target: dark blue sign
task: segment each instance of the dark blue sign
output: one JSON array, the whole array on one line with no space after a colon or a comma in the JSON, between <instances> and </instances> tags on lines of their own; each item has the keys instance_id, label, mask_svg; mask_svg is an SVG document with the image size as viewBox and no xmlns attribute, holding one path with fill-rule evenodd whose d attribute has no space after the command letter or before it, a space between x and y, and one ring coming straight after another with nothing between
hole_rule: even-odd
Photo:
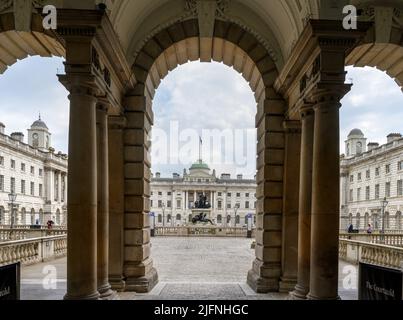
<instances>
[{"instance_id":1,"label":"dark blue sign","mask_svg":"<svg viewBox=\"0 0 403 320\"><path fill-rule=\"evenodd\" d=\"M401 301L403 298L402 294L403 280L403 274L401 270L393 269L362 263L360 263L359 282L359 300L394 300Z\"/></svg>"},{"instance_id":2,"label":"dark blue sign","mask_svg":"<svg viewBox=\"0 0 403 320\"><path fill-rule=\"evenodd\" d=\"M0 300L20 300L20 263L9 265L0 267Z\"/></svg>"}]
</instances>

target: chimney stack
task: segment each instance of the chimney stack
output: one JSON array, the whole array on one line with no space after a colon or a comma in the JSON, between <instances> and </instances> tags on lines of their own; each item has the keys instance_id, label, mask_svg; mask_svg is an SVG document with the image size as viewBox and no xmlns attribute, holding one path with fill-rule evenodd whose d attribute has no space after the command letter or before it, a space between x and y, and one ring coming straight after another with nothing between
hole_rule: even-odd
<instances>
[{"instance_id":1,"label":"chimney stack","mask_svg":"<svg viewBox=\"0 0 403 320\"><path fill-rule=\"evenodd\" d=\"M24 134L20 132L16 132L11 134L11 138L15 140L20 142L24 142Z\"/></svg>"},{"instance_id":2,"label":"chimney stack","mask_svg":"<svg viewBox=\"0 0 403 320\"><path fill-rule=\"evenodd\" d=\"M387 136L387 141L388 143L392 142L396 140L398 140L402 138L402 135L399 133L392 133Z\"/></svg>"},{"instance_id":3,"label":"chimney stack","mask_svg":"<svg viewBox=\"0 0 403 320\"><path fill-rule=\"evenodd\" d=\"M372 142L374 143L369 143L367 147L368 147L368 151L370 151L379 147L379 143Z\"/></svg>"},{"instance_id":4,"label":"chimney stack","mask_svg":"<svg viewBox=\"0 0 403 320\"><path fill-rule=\"evenodd\" d=\"M5 125L4 124L0 122L0 134L5 134Z\"/></svg>"}]
</instances>

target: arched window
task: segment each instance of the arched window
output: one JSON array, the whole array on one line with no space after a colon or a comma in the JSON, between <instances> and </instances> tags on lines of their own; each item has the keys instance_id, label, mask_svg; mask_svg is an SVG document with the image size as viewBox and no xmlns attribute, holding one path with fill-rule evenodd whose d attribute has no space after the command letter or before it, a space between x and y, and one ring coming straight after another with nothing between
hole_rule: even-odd
<instances>
[{"instance_id":1,"label":"arched window","mask_svg":"<svg viewBox=\"0 0 403 320\"><path fill-rule=\"evenodd\" d=\"M0 225L5 225L5 211L4 207L1 206L0 209Z\"/></svg>"},{"instance_id":2,"label":"arched window","mask_svg":"<svg viewBox=\"0 0 403 320\"><path fill-rule=\"evenodd\" d=\"M220 224L222 223L222 215L217 215L217 223Z\"/></svg>"},{"instance_id":3,"label":"arched window","mask_svg":"<svg viewBox=\"0 0 403 320\"><path fill-rule=\"evenodd\" d=\"M384 220L385 219L384 223L385 225L385 229L390 229L390 216L389 212L385 212L385 216Z\"/></svg>"},{"instance_id":4,"label":"arched window","mask_svg":"<svg viewBox=\"0 0 403 320\"><path fill-rule=\"evenodd\" d=\"M396 218L395 229L400 230L402 229L402 214L399 210L396 214Z\"/></svg>"},{"instance_id":5,"label":"arched window","mask_svg":"<svg viewBox=\"0 0 403 320\"><path fill-rule=\"evenodd\" d=\"M162 223L162 216L160 213L158 216L158 221L157 219L158 223Z\"/></svg>"},{"instance_id":6,"label":"arched window","mask_svg":"<svg viewBox=\"0 0 403 320\"><path fill-rule=\"evenodd\" d=\"M362 147L362 143L361 142L357 142L356 148L356 152L357 154L361 154L363 149Z\"/></svg>"},{"instance_id":7,"label":"arched window","mask_svg":"<svg viewBox=\"0 0 403 320\"><path fill-rule=\"evenodd\" d=\"M61 218L60 211L61 210L57 209L56 214L56 224L59 225L61 224Z\"/></svg>"},{"instance_id":8,"label":"arched window","mask_svg":"<svg viewBox=\"0 0 403 320\"><path fill-rule=\"evenodd\" d=\"M168 223L171 222L171 214L168 214L167 217L167 221Z\"/></svg>"},{"instance_id":9,"label":"arched window","mask_svg":"<svg viewBox=\"0 0 403 320\"><path fill-rule=\"evenodd\" d=\"M26 221L26 210L27 209L23 208L21 210L21 221L22 225L26 225L27 224Z\"/></svg>"},{"instance_id":10,"label":"arched window","mask_svg":"<svg viewBox=\"0 0 403 320\"><path fill-rule=\"evenodd\" d=\"M178 214L176 216L176 221L180 221L179 222L181 221L181 216L182 215Z\"/></svg>"},{"instance_id":11,"label":"arched window","mask_svg":"<svg viewBox=\"0 0 403 320\"><path fill-rule=\"evenodd\" d=\"M369 214L370 213L366 212L364 218L364 225L365 223L364 227L367 228L370 222L369 219Z\"/></svg>"},{"instance_id":12,"label":"arched window","mask_svg":"<svg viewBox=\"0 0 403 320\"><path fill-rule=\"evenodd\" d=\"M359 212L356 214L356 229L360 230L361 226L361 216Z\"/></svg>"},{"instance_id":13,"label":"arched window","mask_svg":"<svg viewBox=\"0 0 403 320\"><path fill-rule=\"evenodd\" d=\"M30 213L31 219L31 225L35 225L36 223L35 214L35 210L33 209L31 209L31 215ZM38 223L39 225L39 220Z\"/></svg>"},{"instance_id":14,"label":"arched window","mask_svg":"<svg viewBox=\"0 0 403 320\"><path fill-rule=\"evenodd\" d=\"M235 220L236 224L240 224L240 217L238 214L236 217L236 222Z\"/></svg>"},{"instance_id":15,"label":"arched window","mask_svg":"<svg viewBox=\"0 0 403 320\"><path fill-rule=\"evenodd\" d=\"M373 214L372 215L372 225L373 225L375 229L379 229L379 226L378 215L379 214L375 213Z\"/></svg>"},{"instance_id":16,"label":"arched window","mask_svg":"<svg viewBox=\"0 0 403 320\"><path fill-rule=\"evenodd\" d=\"M231 217L229 214L227 217L227 223L228 225L231 221Z\"/></svg>"}]
</instances>

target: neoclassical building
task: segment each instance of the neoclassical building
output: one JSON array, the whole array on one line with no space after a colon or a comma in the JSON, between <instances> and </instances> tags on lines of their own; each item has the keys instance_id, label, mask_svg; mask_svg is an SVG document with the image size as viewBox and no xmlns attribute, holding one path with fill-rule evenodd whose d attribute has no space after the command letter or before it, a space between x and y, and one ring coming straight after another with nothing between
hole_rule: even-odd
<instances>
[{"instance_id":1,"label":"neoclassical building","mask_svg":"<svg viewBox=\"0 0 403 320\"><path fill-rule=\"evenodd\" d=\"M346 83L345 65L378 67L392 77L400 86L403 82L403 10L401 0L303 0L297 1L275 0L118 0L0 0L0 74L19 60L31 55L66 57L65 71L58 79L69 91L70 106L69 139L67 299L88 299L107 298L112 295L111 289L141 292L149 292L158 283L158 270L154 267L150 239L150 211L151 183L150 134L154 119L153 97L162 79L179 65L198 60L204 63L215 61L231 66L245 78L255 95L257 139L256 244L255 256L247 277L249 286L260 293L286 291L301 299L337 299L340 204L340 138L339 117L340 101L353 87ZM57 24L55 29L48 23L51 15L42 12L45 4L54 4L57 9Z\"/></svg>"},{"instance_id":2,"label":"neoclassical building","mask_svg":"<svg viewBox=\"0 0 403 320\"><path fill-rule=\"evenodd\" d=\"M57 225L67 225L67 156L61 153L55 153L51 143L51 134L45 122L39 118L28 130L28 138L26 143L23 133L19 132L9 135L5 134L5 125L0 122L0 225L46 225L47 221L52 220ZM9 199L9 194L17 194L13 212L12 205Z\"/></svg>"},{"instance_id":3,"label":"neoclassical building","mask_svg":"<svg viewBox=\"0 0 403 320\"><path fill-rule=\"evenodd\" d=\"M161 173L156 173L151 180L151 213L155 220L155 226L181 226L192 225L192 218L201 213L205 213L207 218L211 220L215 225L222 227L248 227L248 219L251 219L252 224L256 224L256 180L244 179L242 175L237 175L234 179L228 174L223 174L219 177L216 176L216 170L211 171L208 165L201 160L199 160L191 166L188 173L185 169L182 176L176 173L170 178L161 177ZM204 199L205 203L201 203L200 199Z\"/></svg>"},{"instance_id":4,"label":"neoclassical building","mask_svg":"<svg viewBox=\"0 0 403 320\"><path fill-rule=\"evenodd\" d=\"M345 230L351 224L357 229L363 230L367 228L370 223L375 230L382 230L382 224L385 230L403 230L403 224L402 212L403 208L403 138L401 134L393 133L388 135L386 144L382 145L372 142L367 144L367 140L361 130L353 129L346 140L346 154L341 156L341 228ZM387 202L384 203L385 197Z\"/></svg>"}]
</instances>

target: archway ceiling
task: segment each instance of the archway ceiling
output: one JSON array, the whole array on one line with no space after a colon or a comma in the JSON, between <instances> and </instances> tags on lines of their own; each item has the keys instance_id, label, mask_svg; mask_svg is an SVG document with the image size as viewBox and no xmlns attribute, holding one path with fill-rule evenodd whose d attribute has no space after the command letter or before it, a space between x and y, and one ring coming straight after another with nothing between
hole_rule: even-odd
<instances>
[{"instance_id":1,"label":"archway ceiling","mask_svg":"<svg viewBox=\"0 0 403 320\"><path fill-rule=\"evenodd\" d=\"M228 8L226 16L241 23L257 32L262 38L270 44L271 48L278 56L278 62L279 68L288 55L303 29L306 18L318 16L318 0L250 0L246 1L234 0L219 0L219 2L228 2ZM186 7L186 1L191 2L195 0L121 0L123 1L110 1L109 5L112 22L123 46L130 60L149 33L154 31L162 25L170 24L176 19L186 19L187 12Z\"/></svg>"}]
</instances>

